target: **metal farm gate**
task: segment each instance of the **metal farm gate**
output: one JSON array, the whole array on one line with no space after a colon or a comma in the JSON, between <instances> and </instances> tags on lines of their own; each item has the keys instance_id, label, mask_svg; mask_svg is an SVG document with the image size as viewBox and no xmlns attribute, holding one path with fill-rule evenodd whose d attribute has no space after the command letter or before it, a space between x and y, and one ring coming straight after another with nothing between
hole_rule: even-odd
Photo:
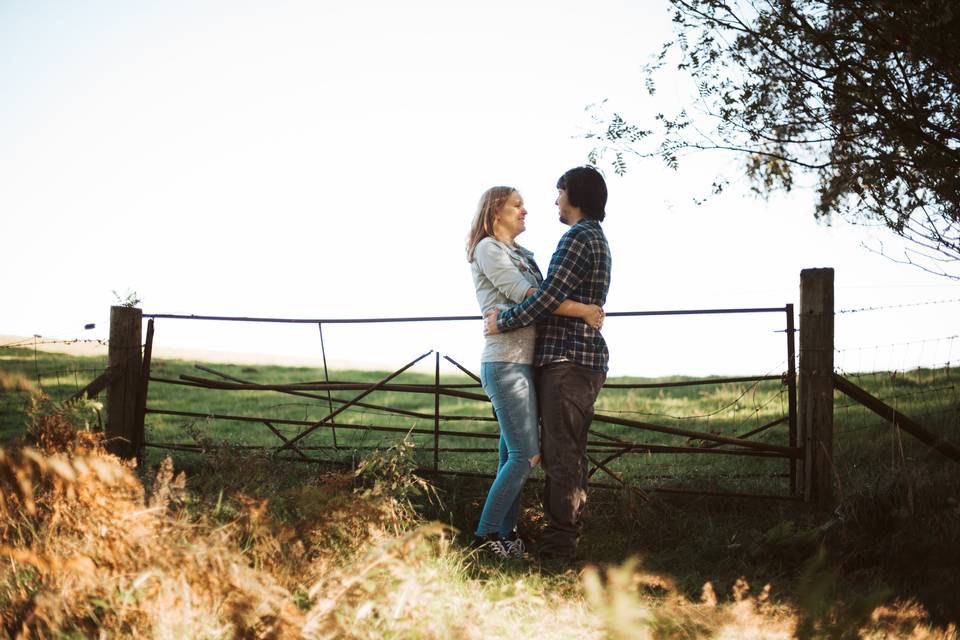
<instances>
[{"instance_id":1,"label":"metal farm gate","mask_svg":"<svg viewBox=\"0 0 960 640\"><path fill-rule=\"evenodd\" d=\"M140 362L126 369L139 371L138 379L129 382L128 422L138 426L158 420L180 420L193 427L215 423L229 425L204 442L169 442L147 437L143 426L125 436L120 428L113 428L125 455L141 455L144 448L204 452L212 441L247 440L237 429L266 428L275 442L231 445L241 448L265 449L279 459L312 462L343 460L365 449L376 449L407 436L415 442L421 472L489 477L495 468L497 428L478 376L446 354L442 359L457 369L458 383L444 382L441 376L441 354L430 350L376 381L330 380L322 331L325 325L428 322L477 322L481 316L338 319L295 319L156 314L142 314L137 308L113 307L111 321L110 352L140 356L140 318L149 319ZM793 499L804 498L804 454L798 443L796 358L793 304L782 307L619 312L608 313L608 317L705 316L740 314L780 314L783 319L787 370L777 375L698 379L656 383L606 383L599 398L588 441L591 483L603 486L628 486L636 490L763 498ZM193 321L314 324L319 328L324 380L258 381L197 364L200 375L183 371L171 378L151 366L156 321ZM725 434L715 429L701 430L624 417L623 412L604 411L605 397L646 390L670 393L688 387L747 385L754 390L762 383L775 386L774 394L782 407L780 414L741 432ZM185 410L148 399L147 390L163 385L223 394L270 395L299 398L298 408L310 405L310 414L296 417L273 410L272 415L223 409ZM779 483L779 491L731 491L716 487L718 478L706 478L708 487L663 486L672 476L656 479L658 486L644 486L652 479L625 472L652 468L652 455L669 456L673 470L698 457L737 457L750 461L736 472L721 474L740 483L751 478L764 489ZM433 379L401 382L397 379L433 355ZM757 464L780 461L778 470ZM455 411L442 410L442 402L456 405ZM371 445L371 434L381 438ZM634 462L642 454L646 462Z\"/></svg>"}]
</instances>

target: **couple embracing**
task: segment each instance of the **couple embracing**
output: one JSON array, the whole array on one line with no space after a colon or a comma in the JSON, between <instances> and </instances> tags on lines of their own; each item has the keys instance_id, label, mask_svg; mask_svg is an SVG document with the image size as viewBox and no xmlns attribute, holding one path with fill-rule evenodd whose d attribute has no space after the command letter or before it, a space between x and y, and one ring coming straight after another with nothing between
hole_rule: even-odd
<instances>
[{"instance_id":1,"label":"couple embracing","mask_svg":"<svg viewBox=\"0 0 960 640\"><path fill-rule=\"evenodd\" d=\"M559 221L570 227L561 238L544 279L530 252L514 241L525 229L526 209L519 191L509 187L493 187L483 194L468 237L467 250L478 300L484 316L485 347L481 357L481 382L494 407L500 430L499 466L475 531L475 545L494 556L522 558L525 550L517 531L522 490L532 468L542 463L546 477L543 504L547 525L536 547L540 559L572 560L576 554L581 514L586 501L587 475L586 441L595 401L606 378L608 350L600 331L604 317L603 308L609 287L611 262L609 247L600 223L604 218L608 190L602 175L593 167L585 166L569 169L557 182Z\"/></svg>"}]
</instances>

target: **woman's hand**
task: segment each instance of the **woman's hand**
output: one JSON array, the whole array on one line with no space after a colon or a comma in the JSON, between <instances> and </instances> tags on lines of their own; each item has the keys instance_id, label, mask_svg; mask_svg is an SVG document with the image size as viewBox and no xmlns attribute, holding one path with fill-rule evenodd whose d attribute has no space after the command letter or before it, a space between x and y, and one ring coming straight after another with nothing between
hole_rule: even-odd
<instances>
[{"instance_id":1,"label":"woman's hand","mask_svg":"<svg viewBox=\"0 0 960 640\"><path fill-rule=\"evenodd\" d=\"M598 331L602 329L603 324L605 317L605 313L603 309L597 305L589 304L587 306L588 310L583 319L587 324Z\"/></svg>"},{"instance_id":2,"label":"woman's hand","mask_svg":"<svg viewBox=\"0 0 960 640\"><path fill-rule=\"evenodd\" d=\"M497 318L499 311L495 308L487 310L484 314L484 335L494 335L499 333L499 330L497 326Z\"/></svg>"}]
</instances>

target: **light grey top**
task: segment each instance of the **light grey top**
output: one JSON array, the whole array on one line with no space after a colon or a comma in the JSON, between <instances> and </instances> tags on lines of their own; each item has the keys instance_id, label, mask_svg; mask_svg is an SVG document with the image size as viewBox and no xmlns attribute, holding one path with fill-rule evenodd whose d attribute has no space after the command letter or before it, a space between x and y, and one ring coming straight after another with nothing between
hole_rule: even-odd
<instances>
[{"instance_id":1,"label":"light grey top","mask_svg":"<svg viewBox=\"0 0 960 640\"><path fill-rule=\"evenodd\" d=\"M471 269L477 297L482 313L492 308L503 309L525 300L527 290L531 288L537 289L543 280L530 251L519 245L510 246L492 237L486 237L477 244ZM485 347L481 355L481 362L504 362L532 364L536 334L535 325L530 325L517 330L486 337Z\"/></svg>"}]
</instances>

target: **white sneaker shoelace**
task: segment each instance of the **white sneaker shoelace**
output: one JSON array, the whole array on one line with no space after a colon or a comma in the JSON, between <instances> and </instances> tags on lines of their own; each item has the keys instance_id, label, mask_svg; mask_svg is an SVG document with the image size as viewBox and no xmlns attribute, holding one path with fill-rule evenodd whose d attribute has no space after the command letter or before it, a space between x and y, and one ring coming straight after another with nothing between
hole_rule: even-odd
<instances>
[{"instance_id":1,"label":"white sneaker shoelace","mask_svg":"<svg viewBox=\"0 0 960 640\"><path fill-rule=\"evenodd\" d=\"M512 538L504 540L504 545L509 556L510 557L518 559L522 559L525 552L525 546L521 538L515 532Z\"/></svg>"}]
</instances>

